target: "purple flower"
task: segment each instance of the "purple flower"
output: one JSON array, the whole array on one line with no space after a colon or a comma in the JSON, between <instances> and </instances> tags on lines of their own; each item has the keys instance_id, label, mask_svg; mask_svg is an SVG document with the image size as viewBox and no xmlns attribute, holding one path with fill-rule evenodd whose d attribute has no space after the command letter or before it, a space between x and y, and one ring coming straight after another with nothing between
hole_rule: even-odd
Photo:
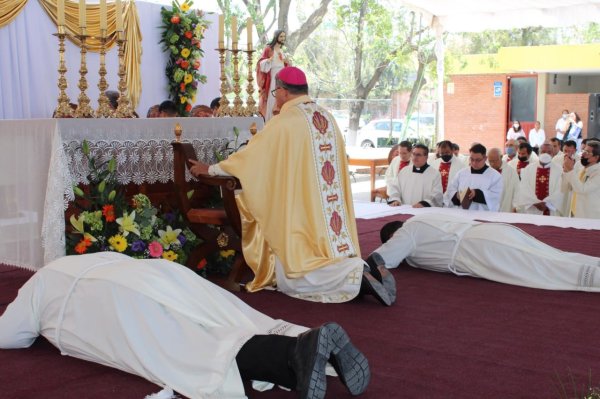
<instances>
[{"instance_id":1,"label":"purple flower","mask_svg":"<svg viewBox=\"0 0 600 399\"><path fill-rule=\"evenodd\" d=\"M178 239L180 243L181 246L183 247L187 241L186 237L182 234L181 233L178 237Z\"/></svg>"},{"instance_id":2,"label":"purple flower","mask_svg":"<svg viewBox=\"0 0 600 399\"><path fill-rule=\"evenodd\" d=\"M141 252L145 250L146 248L146 247L145 243L141 240L135 240L131 245L131 247L132 251L137 252Z\"/></svg>"},{"instance_id":3,"label":"purple flower","mask_svg":"<svg viewBox=\"0 0 600 399\"><path fill-rule=\"evenodd\" d=\"M172 224L175 220L176 217L174 213L173 212L169 212L164 214L164 219L170 224Z\"/></svg>"}]
</instances>

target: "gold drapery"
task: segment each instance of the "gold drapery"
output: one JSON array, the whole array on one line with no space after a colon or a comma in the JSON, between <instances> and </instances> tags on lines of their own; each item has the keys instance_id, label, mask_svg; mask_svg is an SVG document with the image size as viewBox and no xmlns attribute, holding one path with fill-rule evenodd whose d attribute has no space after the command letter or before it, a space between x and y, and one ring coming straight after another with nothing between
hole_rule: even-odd
<instances>
[{"instance_id":1,"label":"gold drapery","mask_svg":"<svg viewBox=\"0 0 600 399\"><path fill-rule=\"evenodd\" d=\"M124 31L126 41L125 46L125 53L126 77L128 85L128 94L133 107L135 108L139 102L142 88L141 84L140 67L142 50L141 45L142 38L137 9L133 1L124 2ZM80 34L79 21L79 3L66 0L65 5L65 17L66 29L69 34L68 38L79 46L80 42L74 35ZM2 0L0 7L0 27L8 24L17 16L26 4L28 0ZM86 33L91 36L100 37L100 11L99 4L86 4L87 27ZM113 47L116 42L116 16L114 3L107 3L107 49ZM57 0L37 0L56 26L57 23ZM86 41L89 51L100 52L100 41L95 38L90 38Z\"/></svg>"}]
</instances>

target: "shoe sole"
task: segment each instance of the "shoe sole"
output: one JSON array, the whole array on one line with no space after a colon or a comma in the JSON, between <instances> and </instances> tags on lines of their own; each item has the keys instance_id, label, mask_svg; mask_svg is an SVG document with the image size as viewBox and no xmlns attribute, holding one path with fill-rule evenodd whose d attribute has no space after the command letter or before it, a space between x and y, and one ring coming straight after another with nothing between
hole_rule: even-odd
<instances>
[{"instance_id":1,"label":"shoe sole","mask_svg":"<svg viewBox=\"0 0 600 399\"><path fill-rule=\"evenodd\" d=\"M370 381L370 367L366 358L351 342L349 337L343 328L339 325L335 323L327 323L326 326L334 346L332 352L335 359L334 367L339 377L352 395L360 395L365 391Z\"/></svg>"},{"instance_id":2,"label":"shoe sole","mask_svg":"<svg viewBox=\"0 0 600 399\"><path fill-rule=\"evenodd\" d=\"M379 302L386 306L391 306L393 302L383 284L378 281L375 277L368 272L364 271L362 284L366 290L366 293L373 295Z\"/></svg>"},{"instance_id":3,"label":"shoe sole","mask_svg":"<svg viewBox=\"0 0 600 399\"><path fill-rule=\"evenodd\" d=\"M325 368L330 355L333 349L334 345L329 328L320 328L319 333L316 353L309 381L307 385L306 392L300 392L299 398L304 399L322 399L325 397L326 389L326 377Z\"/></svg>"},{"instance_id":4,"label":"shoe sole","mask_svg":"<svg viewBox=\"0 0 600 399\"><path fill-rule=\"evenodd\" d=\"M396 300L396 296L397 292L395 279L389 270L384 266L378 266L378 270L382 278L381 282L384 287L387 291L393 304Z\"/></svg>"}]
</instances>

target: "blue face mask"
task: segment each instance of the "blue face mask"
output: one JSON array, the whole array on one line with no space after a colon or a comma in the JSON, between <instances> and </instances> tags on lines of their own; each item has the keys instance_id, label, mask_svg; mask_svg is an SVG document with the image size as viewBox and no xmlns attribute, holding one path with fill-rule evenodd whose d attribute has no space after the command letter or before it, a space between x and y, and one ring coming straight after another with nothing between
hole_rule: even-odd
<instances>
[{"instance_id":1,"label":"blue face mask","mask_svg":"<svg viewBox=\"0 0 600 399\"><path fill-rule=\"evenodd\" d=\"M511 157L515 155L515 149L512 147L507 147L506 149L505 147L505 151L507 155L511 156Z\"/></svg>"}]
</instances>

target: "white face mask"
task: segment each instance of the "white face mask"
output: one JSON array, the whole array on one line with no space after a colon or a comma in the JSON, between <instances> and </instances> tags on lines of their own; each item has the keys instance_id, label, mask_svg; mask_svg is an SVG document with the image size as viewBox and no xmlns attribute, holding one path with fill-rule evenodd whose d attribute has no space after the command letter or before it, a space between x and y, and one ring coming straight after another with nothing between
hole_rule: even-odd
<instances>
[{"instance_id":1,"label":"white face mask","mask_svg":"<svg viewBox=\"0 0 600 399\"><path fill-rule=\"evenodd\" d=\"M563 119L567 119L568 115L569 114L563 114L562 117Z\"/></svg>"},{"instance_id":2,"label":"white face mask","mask_svg":"<svg viewBox=\"0 0 600 399\"><path fill-rule=\"evenodd\" d=\"M539 162L544 166L550 164L551 160L552 162L552 157L551 155L547 153L544 153L539 156Z\"/></svg>"}]
</instances>

